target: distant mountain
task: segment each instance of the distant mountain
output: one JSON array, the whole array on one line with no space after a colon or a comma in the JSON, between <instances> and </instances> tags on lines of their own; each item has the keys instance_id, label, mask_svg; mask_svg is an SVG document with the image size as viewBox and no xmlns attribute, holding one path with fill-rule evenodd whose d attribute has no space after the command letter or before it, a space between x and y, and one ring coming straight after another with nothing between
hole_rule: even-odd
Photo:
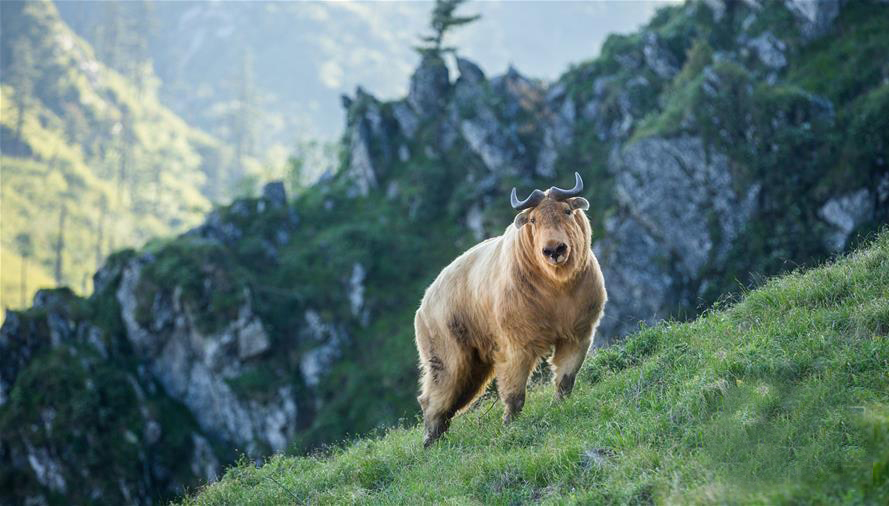
<instances>
[{"instance_id":1,"label":"distant mountain","mask_svg":"<svg viewBox=\"0 0 889 506\"><path fill-rule=\"evenodd\" d=\"M156 79L149 73L140 85L102 64L90 46L63 24L52 2L2 2L2 121L0 125L0 151L2 155L2 286L0 306L22 306L20 260L26 252L27 301L36 288L64 284L84 292L89 291L90 275L111 251L175 232L195 223L210 207L210 200L225 197L243 168L236 165L233 151L213 137L191 127L158 101Z\"/></svg>"},{"instance_id":2,"label":"distant mountain","mask_svg":"<svg viewBox=\"0 0 889 506\"><path fill-rule=\"evenodd\" d=\"M889 5L869 2L695 2L664 8L636 34L608 37L599 57L572 67L551 84L527 78L514 69L490 78L474 62L458 57L454 76L442 55L430 54L413 73L405 98L382 101L361 89L343 100L347 116L340 168L288 202L281 185L269 185L259 198L239 199L210 213L202 224L177 237L113 255L94 276L95 292L86 300L63 290L39 292L33 309L9 312L0 336L0 488L14 502L68 496L72 502L148 503L173 495L202 478L213 478L240 451L255 459L280 451L299 453L386 425L407 424L418 414L412 318L425 287L458 253L511 225L514 213L508 205L509 190L566 185L575 169L584 176L595 250L603 267L610 298L596 343L602 347L660 318L686 319L774 274L823 261L852 247L889 221L889 124L889 71L884 52L889 43ZM364 488L377 487L375 464L356 472ZM622 352L605 353L602 364L622 363ZM833 299L834 292L809 294L815 302ZM254 480L253 474L235 472L230 480ZM774 304L767 290L756 304ZM61 370L65 380L44 385Z\"/></svg>"}]
</instances>

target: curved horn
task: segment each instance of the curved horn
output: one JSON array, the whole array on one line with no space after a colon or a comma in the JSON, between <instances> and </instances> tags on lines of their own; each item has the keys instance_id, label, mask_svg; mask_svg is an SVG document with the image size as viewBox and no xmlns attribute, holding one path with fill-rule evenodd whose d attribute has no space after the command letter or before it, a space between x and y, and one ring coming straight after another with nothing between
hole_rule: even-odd
<instances>
[{"instance_id":1,"label":"curved horn","mask_svg":"<svg viewBox=\"0 0 889 506\"><path fill-rule=\"evenodd\" d=\"M583 190L583 182L581 177L578 172L575 172L575 184L574 188L567 190L556 187L552 187L547 191L550 197L556 200L563 200L580 195Z\"/></svg>"},{"instance_id":2,"label":"curved horn","mask_svg":"<svg viewBox=\"0 0 889 506\"><path fill-rule=\"evenodd\" d=\"M512 189L510 201L513 209L519 211L537 206L545 197L544 192L536 188L526 199L519 201L517 197L517 191L515 187Z\"/></svg>"}]
</instances>

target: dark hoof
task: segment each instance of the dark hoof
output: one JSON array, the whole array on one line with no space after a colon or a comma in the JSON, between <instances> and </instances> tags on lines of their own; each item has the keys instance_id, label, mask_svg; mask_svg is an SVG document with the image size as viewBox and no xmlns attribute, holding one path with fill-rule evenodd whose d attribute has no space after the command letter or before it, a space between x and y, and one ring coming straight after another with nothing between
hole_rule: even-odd
<instances>
[{"instance_id":1,"label":"dark hoof","mask_svg":"<svg viewBox=\"0 0 889 506\"><path fill-rule=\"evenodd\" d=\"M507 425L513 421L519 414L522 410L525 402L525 392L521 392L510 396L506 399L505 405L505 411L503 419L504 425Z\"/></svg>"},{"instance_id":2,"label":"dark hoof","mask_svg":"<svg viewBox=\"0 0 889 506\"><path fill-rule=\"evenodd\" d=\"M445 421L437 424L426 424L424 439L424 448L428 448L433 444L448 430L449 422Z\"/></svg>"},{"instance_id":3,"label":"dark hoof","mask_svg":"<svg viewBox=\"0 0 889 506\"><path fill-rule=\"evenodd\" d=\"M569 396L573 390L575 382L575 375L566 375L557 383L556 388L555 397L557 401L561 401Z\"/></svg>"}]
</instances>

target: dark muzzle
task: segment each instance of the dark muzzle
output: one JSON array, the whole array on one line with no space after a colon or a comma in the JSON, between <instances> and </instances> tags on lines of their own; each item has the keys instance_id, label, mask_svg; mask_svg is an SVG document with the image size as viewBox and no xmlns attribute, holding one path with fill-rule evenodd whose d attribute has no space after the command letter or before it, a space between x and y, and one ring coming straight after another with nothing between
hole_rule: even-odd
<instances>
[{"instance_id":1,"label":"dark muzzle","mask_svg":"<svg viewBox=\"0 0 889 506\"><path fill-rule=\"evenodd\" d=\"M557 263L566 255L568 246L564 243L559 243L555 244L551 244L543 248L543 252L544 256L551 259Z\"/></svg>"}]
</instances>

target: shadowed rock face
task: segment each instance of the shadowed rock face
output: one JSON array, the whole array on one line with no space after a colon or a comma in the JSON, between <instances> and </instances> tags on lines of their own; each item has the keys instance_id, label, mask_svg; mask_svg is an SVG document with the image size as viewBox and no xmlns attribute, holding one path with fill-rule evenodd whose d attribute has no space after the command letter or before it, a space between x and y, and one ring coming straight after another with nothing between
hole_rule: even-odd
<instances>
[{"instance_id":1,"label":"shadowed rock face","mask_svg":"<svg viewBox=\"0 0 889 506\"><path fill-rule=\"evenodd\" d=\"M802 34L809 39L813 39L821 36L828 32L837 16L839 15L843 0L785 0L786 6L797 18Z\"/></svg>"},{"instance_id":2,"label":"shadowed rock face","mask_svg":"<svg viewBox=\"0 0 889 506\"><path fill-rule=\"evenodd\" d=\"M159 385L144 370L121 368L122 348L104 327L89 320L83 310L83 301L66 289L38 291L33 308L26 312L9 311L0 332L0 407L14 415L12 426L4 426L0 440L0 465L3 469L4 491L0 496L5 504L9 498L24 499L25 504L47 504L47 498L57 493L73 500L150 504L155 498L175 496L207 479L215 479L221 471L219 459L197 427L187 422L174 426L164 421L172 407L159 402ZM101 273L111 285L117 282L119 267L110 266ZM165 458L162 454L175 455L175 461ZM82 453L83 447L90 447L89 456ZM17 476L14 483L6 480L13 475Z\"/></svg>"},{"instance_id":3,"label":"shadowed rock face","mask_svg":"<svg viewBox=\"0 0 889 506\"><path fill-rule=\"evenodd\" d=\"M618 203L616 215L605 224L605 238L595 244L609 287L609 310L600 328L604 336L621 336L637 327L638 320L652 320L666 317L677 308L693 304L699 294L694 288L703 278L705 267L725 262L726 254L755 211L759 188L755 183L740 194L735 190L739 185L732 179L728 158L718 153L708 155L700 138L681 137L672 139L650 138L631 144L612 160L612 168L617 173L615 191Z\"/></svg>"},{"instance_id":4,"label":"shadowed rock face","mask_svg":"<svg viewBox=\"0 0 889 506\"><path fill-rule=\"evenodd\" d=\"M420 117L427 117L439 113L447 101L450 88L450 81L447 66L442 58L431 56L425 56L419 66L411 77L410 88L406 101Z\"/></svg>"},{"instance_id":5,"label":"shadowed rock face","mask_svg":"<svg viewBox=\"0 0 889 506\"><path fill-rule=\"evenodd\" d=\"M270 393L269 399L262 402L240 398L226 382L244 373L250 360L269 350L270 341L258 317L252 312L250 293L243 294L244 303L237 311L237 318L213 333L202 333L191 311L182 298L182 289L176 289L172 293L158 292L152 305L153 321L147 329L137 319L140 280L146 259L135 260L124 268L117 293L127 337L139 358L147 363L151 371L170 396L184 404L194 415L202 430L223 440L232 441L252 455L259 456L265 448L280 453L294 435L297 423L297 409L292 388L284 387Z\"/></svg>"}]
</instances>

